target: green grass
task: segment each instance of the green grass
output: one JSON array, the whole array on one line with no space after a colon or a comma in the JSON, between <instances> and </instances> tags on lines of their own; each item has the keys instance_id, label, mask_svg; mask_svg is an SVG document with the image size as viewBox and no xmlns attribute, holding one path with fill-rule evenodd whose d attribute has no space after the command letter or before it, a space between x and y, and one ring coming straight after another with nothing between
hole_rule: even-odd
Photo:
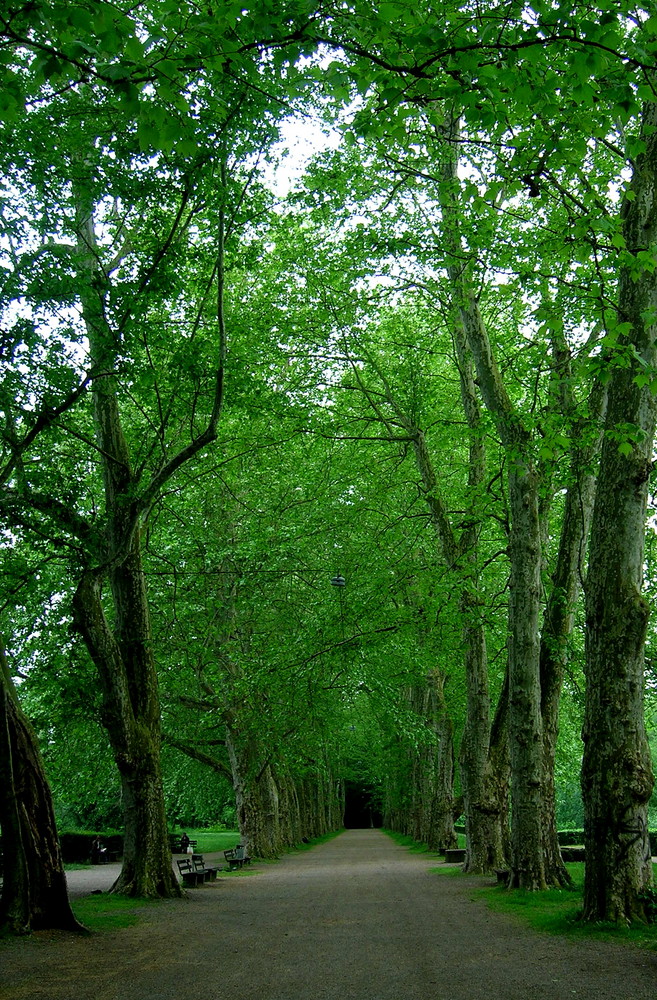
<instances>
[{"instance_id":1,"label":"green grass","mask_svg":"<svg viewBox=\"0 0 657 1000\"><path fill-rule=\"evenodd\" d=\"M309 850L322 843L327 842L335 838L344 832L343 828L326 833L320 836L311 839L304 843L300 843L291 848L290 847L290 852L299 852Z\"/></svg>"},{"instance_id":2,"label":"green grass","mask_svg":"<svg viewBox=\"0 0 657 1000\"><path fill-rule=\"evenodd\" d=\"M438 852L430 851L427 845L423 843L415 841L412 837L405 835L383 828L382 831L394 841L401 846L405 847L412 853L425 853L437 856Z\"/></svg>"},{"instance_id":3,"label":"green grass","mask_svg":"<svg viewBox=\"0 0 657 1000\"><path fill-rule=\"evenodd\" d=\"M431 853L438 854L441 852L430 851L426 844L414 840L409 836L400 834L382 827L382 832L402 846L407 847L412 853ZM466 846L466 839L465 834L457 833L457 847L464 849Z\"/></svg>"},{"instance_id":4,"label":"green grass","mask_svg":"<svg viewBox=\"0 0 657 1000\"><path fill-rule=\"evenodd\" d=\"M568 889L552 889L541 892L531 892L524 890L508 890L502 885L488 885L474 890L472 898L484 901L490 909L509 915L538 932L563 935L573 940L583 940L612 941L657 950L657 925L636 924L627 928L608 923L589 924L580 922L584 876L584 863L567 863L566 867L573 881L573 887ZM443 877L459 877L472 878L456 868L431 869Z\"/></svg>"},{"instance_id":5,"label":"green grass","mask_svg":"<svg viewBox=\"0 0 657 1000\"><path fill-rule=\"evenodd\" d=\"M114 930L131 926L137 923L140 916L140 912L144 907L157 905L159 901L130 898L103 893L102 895L91 895L78 900L73 900L71 904L75 916L89 931L96 932Z\"/></svg>"},{"instance_id":6,"label":"green grass","mask_svg":"<svg viewBox=\"0 0 657 1000\"><path fill-rule=\"evenodd\" d=\"M216 831L209 829L193 829L185 828L190 839L198 841L196 850L200 853L220 852L236 846L240 841L240 835L238 831ZM175 832L184 832L181 830Z\"/></svg>"}]
</instances>

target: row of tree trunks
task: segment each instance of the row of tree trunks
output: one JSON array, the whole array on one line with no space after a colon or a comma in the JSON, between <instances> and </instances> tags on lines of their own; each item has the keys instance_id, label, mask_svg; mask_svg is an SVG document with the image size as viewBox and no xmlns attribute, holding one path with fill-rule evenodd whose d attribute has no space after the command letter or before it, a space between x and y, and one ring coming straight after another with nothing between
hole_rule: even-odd
<instances>
[{"instance_id":1,"label":"row of tree trunks","mask_svg":"<svg viewBox=\"0 0 657 1000\"><path fill-rule=\"evenodd\" d=\"M458 120L451 120L450 141L444 155L442 204L447 238L456 260L449 268L454 306L458 311L468 347L473 356L480 393L497 426L508 459L507 490L510 515L509 536L510 577L509 596L509 652L508 725L512 810L512 832L509 859L510 885L536 890L567 881L556 837L554 761L566 642L572 628L574 606L577 598L592 479L583 473L584 463L579 463L566 505L567 515L541 640L541 580L544 558L541 519L542 476L533 457L531 439L514 407L498 370L487 330L472 288L458 229L460 183L457 172ZM481 811L470 800L470 786L476 784L484 804L488 762L485 753L485 707L480 685L469 692L470 708L462 752L466 820L471 853L479 858L472 870L483 870L489 860L497 856L502 827L482 827L483 840L477 844L470 818ZM483 663L483 655L472 642L470 682L473 686L483 667L476 668L475 654ZM556 363L555 382L562 398L567 379ZM465 350L459 347L459 364L463 381ZM467 413L473 411L466 392L462 391ZM499 808L502 800L495 795L489 799Z\"/></svg>"},{"instance_id":2,"label":"row of tree trunks","mask_svg":"<svg viewBox=\"0 0 657 1000\"><path fill-rule=\"evenodd\" d=\"M574 420L571 456L571 479L565 499L557 557L542 625L540 659L541 709L543 724L543 847L548 884L567 886L571 881L562 859L558 839L556 816L555 761L559 726L559 707L568 660L568 644L573 631L575 613L585 572L585 558L596 480L594 470L602 439L600 429L606 406L606 390L598 383L591 394L589 419L592 425L587 429L582 420ZM571 359L563 349L560 353L567 370L560 373L564 388L563 404L566 410L575 410L567 386Z\"/></svg>"},{"instance_id":3,"label":"row of tree trunks","mask_svg":"<svg viewBox=\"0 0 657 1000\"><path fill-rule=\"evenodd\" d=\"M445 677L435 668L429 674L424 685L410 689L407 696L409 706L416 717L422 721L431 737L424 746L409 750L399 770L391 776L390 785L385 789L384 824L396 832L409 836L437 851L456 847L457 841L454 825L454 771L453 724L446 705L444 694Z\"/></svg>"},{"instance_id":4,"label":"row of tree trunks","mask_svg":"<svg viewBox=\"0 0 657 1000\"><path fill-rule=\"evenodd\" d=\"M451 330L459 372L461 400L469 436L468 482L466 492L467 513L460 531L455 530L431 450L424 431L404 407L374 358L368 355L368 364L377 370L388 407L395 417L391 424L360 381L358 365L354 365L355 378L372 406L376 419L382 422L391 441L395 440L395 425L401 426L412 442L421 487L442 559L460 595L464 660L467 694L466 721L460 761L468 844L467 869L478 873L504 866L502 829L505 821L506 793L489 759L490 733L490 706L485 630L479 605L478 544L482 521L481 495L486 475L485 435L483 431L480 400L474 376L472 353L468 342L461 312L455 304L451 312ZM391 820L392 826L420 840L434 840L444 846L451 841L451 784L447 792L444 775L435 779L443 791L439 793L427 787L428 775L433 773L433 763L414 757L410 782L409 817ZM451 732L441 737L437 753L442 767L452 747ZM450 157L445 169L445 178L448 188L456 178L456 162ZM417 595L410 593L405 599L411 606L418 607ZM386 813L390 818L399 816L397 807L389 806ZM457 243L456 233L446 234L447 242ZM429 800L435 803L433 811L428 805Z\"/></svg>"},{"instance_id":5,"label":"row of tree trunks","mask_svg":"<svg viewBox=\"0 0 657 1000\"><path fill-rule=\"evenodd\" d=\"M251 857L276 858L284 851L305 839L311 839L341 828L343 824L344 798L341 784L332 778L329 771L318 768L314 772L301 777L294 776L284 762L268 761L260 741L252 736L244 736L233 726L227 726L226 740L236 798L236 809L241 841L248 849Z\"/></svg>"}]
</instances>

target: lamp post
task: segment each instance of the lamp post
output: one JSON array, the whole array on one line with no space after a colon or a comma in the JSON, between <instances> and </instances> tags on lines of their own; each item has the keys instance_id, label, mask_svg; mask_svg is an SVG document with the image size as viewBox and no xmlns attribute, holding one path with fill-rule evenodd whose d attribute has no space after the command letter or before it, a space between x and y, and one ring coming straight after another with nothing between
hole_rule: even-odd
<instances>
[{"instance_id":1,"label":"lamp post","mask_svg":"<svg viewBox=\"0 0 657 1000\"><path fill-rule=\"evenodd\" d=\"M343 589L347 583L345 579L338 571L338 574L331 578L331 585L338 589L339 597L340 612L342 635L343 643L345 640L345 628L343 602Z\"/></svg>"}]
</instances>

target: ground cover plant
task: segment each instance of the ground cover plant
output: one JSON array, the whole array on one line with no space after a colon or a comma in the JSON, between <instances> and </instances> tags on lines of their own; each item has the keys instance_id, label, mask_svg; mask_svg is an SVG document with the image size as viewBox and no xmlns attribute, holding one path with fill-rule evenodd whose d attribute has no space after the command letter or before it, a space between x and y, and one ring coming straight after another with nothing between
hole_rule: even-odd
<instances>
[{"instance_id":1,"label":"ground cover plant","mask_svg":"<svg viewBox=\"0 0 657 1000\"><path fill-rule=\"evenodd\" d=\"M573 940L588 939L602 941L612 941L657 950L657 926L654 922L641 924L637 922L624 927L610 921L586 922L582 920L584 877L584 863L567 863L566 868L572 881L571 887L554 889L538 894L525 891L511 892L503 885L487 885L474 889L472 898L481 901L497 912L508 914L538 932L562 935ZM432 872L443 877L465 877L458 865L450 868L433 868Z\"/></svg>"},{"instance_id":2,"label":"ground cover plant","mask_svg":"<svg viewBox=\"0 0 657 1000\"><path fill-rule=\"evenodd\" d=\"M138 900L104 893L99 895L90 895L82 899L74 900L72 906L75 916L89 933L101 933L105 931L112 931L133 926L139 922L140 915L149 904L148 900Z\"/></svg>"}]
</instances>

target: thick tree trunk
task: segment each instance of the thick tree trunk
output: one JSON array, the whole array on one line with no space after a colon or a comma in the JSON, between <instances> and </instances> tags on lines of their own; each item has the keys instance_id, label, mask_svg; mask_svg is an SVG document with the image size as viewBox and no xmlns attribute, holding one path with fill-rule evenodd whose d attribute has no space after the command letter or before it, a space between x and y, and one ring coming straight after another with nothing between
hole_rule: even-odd
<instances>
[{"instance_id":1,"label":"thick tree trunk","mask_svg":"<svg viewBox=\"0 0 657 1000\"><path fill-rule=\"evenodd\" d=\"M252 857L275 858L279 856L283 846L280 835L279 806L278 791L270 764L262 765L262 756L257 741L250 737L242 737L232 725L227 725L226 742L233 773L233 782L236 798L236 810L241 839Z\"/></svg>"},{"instance_id":2,"label":"thick tree trunk","mask_svg":"<svg viewBox=\"0 0 657 1000\"><path fill-rule=\"evenodd\" d=\"M125 846L122 872L113 891L136 896L177 896L181 891L171 866L160 765L160 715L157 676L153 654L147 592L141 559L140 525L135 505L137 482L131 467L130 452L122 425L116 376L119 343L106 318L106 277L100 265L101 257L93 223L93 208L80 178L73 178L77 215L76 222L80 263L80 298L94 366L94 420L105 493L105 527L93 556L98 568L85 570L74 599L75 622L97 667L103 693L103 716L122 781L125 822ZM114 616L113 630L106 620L101 599L102 580L109 579Z\"/></svg>"},{"instance_id":3,"label":"thick tree trunk","mask_svg":"<svg viewBox=\"0 0 657 1000\"><path fill-rule=\"evenodd\" d=\"M584 920L625 922L646 916L640 893L653 882L647 826L647 807L654 782L644 723L644 646L650 608L641 593L648 482L652 467L656 401L650 385L657 362L657 275L651 265L657 241L657 104L645 104L642 124L646 150L637 157L631 186L632 198L623 203L623 237L633 261L621 270L619 285L619 319L630 331L619 339L619 357L610 361L609 403L592 521L587 589L586 697L582 783L585 811L586 865L584 895ZM642 264L641 253L650 255L650 266Z\"/></svg>"},{"instance_id":4,"label":"thick tree trunk","mask_svg":"<svg viewBox=\"0 0 657 1000\"><path fill-rule=\"evenodd\" d=\"M4 862L4 876L0 905L0 933L23 934L42 929L84 930L73 915L70 905L50 792L35 735L18 703L3 651L0 647L0 821Z\"/></svg>"},{"instance_id":5,"label":"thick tree trunk","mask_svg":"<svg viewBox=\"0 0 657 1000\"><path fill-rule=\"evenodd\" d=\"M502 830L507 795L500 796L490 756L491 747L490 702L488 683L488 668L483 628L476 620L470 634L466 636L466 678L467 700L466 721L461 742L461 786L465 819L467 852L464 870L474 874L485 874L506 867ZM478 616L479 608L462 608L464 630L470 631L468 624L471 612Z\"/></svg>"},{"instance_id":6,"label":"thick tree trunk","mask_svg":"<svg viewBox=\"0 0 657 1000\"><path fill-rule=\"evenodd\" d=\"M74 596L74 619L98 670L103 698L103 720L122 781L124 817L124 853L122 871L112 891L123 894L142 897L167 897L181 895L181 890L172 868L165 814L160 761L160 743L157 680L149 646L140 629L147 628L148 622L140 595L143 589L138 549L122 564L122 576L137 574L130 586L123 580L124 598L133 601L132 610L124 607L118 635L114 635L105 618L101 598L101 577L89 572L84 575ZM134 622L128 632L127 620Z\"/></svg>"},{"instance_id":7,"label":"thick tree trunk","mask_svg":"<svg viewBox=\"0 0 657 1000\"><path fill-rule=\"evenodd\" d=\"M571 480L566 497L556 564L552 577L550 594L544 616L541 638L540 668L541 686L541 711L543 723L543 838L546 880L549 885L568 885L571 881L562 859L558 839L556 815L555 762L559 725L559 707L568 656L568 643L573 630L575 610L581 589L584 555L593 505L595 474L591 471L601 442L601 434L594 432L589 444L584 446L577 443L580 436L576 427L573 434L574 445L571 457ZM606 390L596 385L592 394L591 418L599 422L606 406Z\"/></svg>"},{"instance_id":8,"label":"thick tree trunk","mask_svg":"<svg viewBox=\"0 0 657 1000\"><path fill-rule=\"evenodd\" d=\"M538 476L529 455L530 443L514 411L493 358L490 342L474 296L465 286L459 271L451 269L464 326L473 355L483 397L496 422L508 455L508 489L510 513L509 670L509 743L511 774L511 867L510 886L531 889L545 888L542 834L542 733L539 662L540 647L539 632L542 557L538 494Z\"/></svg>"},{"instance_id":9,"label":"thick tree trunk","mask_svg":"<svg viewBox=\"0 0 657 1000\"><path fill-rule=\"evenodd\" d=\"M463 530L459 546L459 567L462 579L460 606L462 622L466 687L466 719L461 743L460 758L461 785L465 818L467 854L464 871L480 874L503 868L505 863L502 845L502 816L499 797L494 784L490 758L490 699L486 636L481 610L478 552L481 523L479 494L486 477L486 457L480 403L474 377L472 356L462 322L455 309L453 336L458 362L461 397L470 436L468 486L469 522Z\"/></svg>"},{"instance_id":10,"label":"thick tree trunk","mask_svg":"<svg viewBox=\"0 0 657 1000\"><path fill-rule=\"evenodd\" d=\"M510 885L532 889L544 888L544 878L541 829L542 745L539 669L539 642L541 539L538 505L538 476L532 460L530 433L525 427L509 396L496 363L489 335L470 280L467 256L459 231L459 180L457 172L459 127L455 117L449 124L451 134L445 145L441 197L446 242L454 256L448 268L452 289L453 308L458 313L474 363L481 395L496 425L508 459L508 488L510 515L509 553L511 566L509 612L509 743L511 771L512 823Z\"/></svg>"},{"instance_id":11,"label":"thick tree trunk","mask_svg":"<svg viewBox=\"0 0 657 1000\"><path fill-rule=\"evenodd\" d=\"M511 569L509 611L509 719L512 811L511 830L512 856L510 886L534 890L545 888L542 833L542 731L539 664L539 622L541 583L540 576L541 552L536 479L531 469L518 464L509 471L509 495L512 525L510 544Z\"/></svg>"}]
</instances>

